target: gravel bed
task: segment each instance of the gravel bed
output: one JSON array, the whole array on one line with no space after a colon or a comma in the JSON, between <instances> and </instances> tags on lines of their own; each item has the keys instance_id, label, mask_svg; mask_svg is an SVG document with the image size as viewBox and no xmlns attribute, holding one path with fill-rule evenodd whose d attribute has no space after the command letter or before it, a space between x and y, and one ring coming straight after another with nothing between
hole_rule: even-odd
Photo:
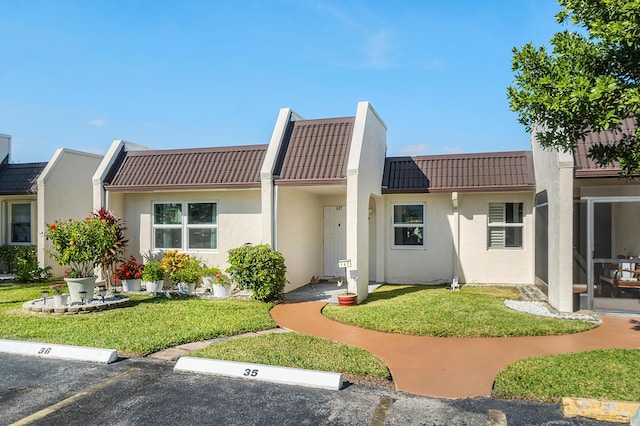
<instances>
[{"instance_id":1,"label":"gravel bed","mask_svg":"<svg viewBox=\"0 0 640 426\"><path fill-rule=\"evenodd\" d=\"M552 310L547 303L538 301L505 300L504 303L510 309L531 314L556 318L586 321L593 322L600 322L599 318L594 314L588 313L562 313Z\"/></svg>"}]
</instances>

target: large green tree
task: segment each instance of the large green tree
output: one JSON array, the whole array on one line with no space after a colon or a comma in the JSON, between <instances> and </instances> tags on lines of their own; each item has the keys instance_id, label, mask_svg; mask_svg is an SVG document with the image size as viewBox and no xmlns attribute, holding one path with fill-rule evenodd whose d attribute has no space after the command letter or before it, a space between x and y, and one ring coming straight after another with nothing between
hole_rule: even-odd
<instances>
[{"instance_id":1,"label":"large green tree","mask_svg":"<svg viewBox=\"0 0 640 426\"><path fill-rule=\"evenodd\" d=\"M518 113L520 122L530 131L534 131L542 146L563 151L572 150L591 131L613 130L619 134L618 141L610 144L599 144L590 149L589 156L601 165L620 164L622 178L640 174L640 130L626 134L621 131L621 120L626 119L635 120L636 130L640 113L640 0L558 0L562 10L555 16L559 24L571 24L571 28L555 34L550 43L551 49L535 46L531 43L513 51L514 84L507 89L511 109Z\"/></svg>"}]
</instances>

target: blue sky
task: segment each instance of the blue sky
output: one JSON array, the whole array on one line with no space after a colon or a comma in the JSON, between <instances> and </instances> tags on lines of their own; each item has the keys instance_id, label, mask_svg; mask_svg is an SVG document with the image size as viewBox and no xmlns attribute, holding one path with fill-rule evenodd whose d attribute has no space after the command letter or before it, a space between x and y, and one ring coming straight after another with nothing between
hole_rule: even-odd
<instances>
[{"instance_id":1,"label":"blue sky","mask_svg":"<svg viewBox=\"0 0 640 426\"><path fill-rule=\"evenodd\" d=\"M424 0L420 1L338 0L252 0L236 1L152 0L66 1L0 0L0 133L13 135L12 162L48 161L58 147L104 154L114 139L122 139L160 149L268 143L279 109L288 106L308 119L355 115L357 101L369 101L387 125L388 156L530 149L529 138L508 105L506 89L513 79L511 68L512 48L530 42L545 44L560 27L553 19L559 8L553 0Z\"/></svg>"}]
</instances>

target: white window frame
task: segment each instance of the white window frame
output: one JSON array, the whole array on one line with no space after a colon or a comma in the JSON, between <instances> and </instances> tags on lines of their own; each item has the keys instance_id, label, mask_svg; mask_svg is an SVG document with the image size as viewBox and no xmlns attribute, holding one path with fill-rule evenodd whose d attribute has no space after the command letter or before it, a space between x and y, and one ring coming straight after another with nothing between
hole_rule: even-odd
<instances>
[{"instance_id":1,"label":"white window frame","mask_svg":"<svg viewBox=\"0 0 640 426\"><path fill-rule=\"evenodd\" d=\"M487 218L487 250L517 250L519 251L524 250L525 244L525 234L524 230L525 214L525 203L521 201L497 201L488 203ZM519 228L521 233L521 245L509 247L505 245L501 246L492 246L492 235L491 228ZM506 204L520 204L522 207L522 213L521 222L506 222ZM503 217L502 221L496 222L491 222L492 210L492 205L494 208L498 205L502 205ZM503 237L506 240L506 231Z\"/></svg>"},{"instance_id":2,"label":"white window frame","mask_svg":"<svg viewBox=\"0 0 640 426\"><path fill-rule=\"evenodd\" d=\"M176 250L186 252L218 252L219 243L218 222L218 210L219 204L217 200L190 200L188 201L153 201L151 211L151 224L152 228L151 235L152 250L157 251L163 251ZM215 214L214 223L210 224L189 224L189 204L214 204L216 209ZM216 235L215 244L216 248L205 248L189 249L189 231L193 229L215 229ZM181 224L155 224L155 205L174 204L181 205ZM181 235L181 247L156 247L156 229L180 229Z\"/></svg>"},{"instance_id":3,"label":"white window frame","mask_svg":"<svg viewBox=\"0 0 640 426\"><path fill-rule=\"evenodd\" d=\"M409 250L426 250L426 203L422 202L408 201L406 202L395 202L391 204L391 235L392 249ZM395 206L422 206L422 224L410 223L395 223ZM422 244L418 245L408 245L396 244L395 237L395 232L397 228L405 228L407 227L422 228Z\"/></svg>"},{"instance_id":4,"label":"white window frame","mask_svg":"<svg viewBox=\"0 0 640 426\"><path fill-rule=\"evenodd\" d=\"M18 200L14 201L11 201L6 204L8 209L7 213L8 221L8 234L7 239L9 245L31 245L35 244L33 240L34 218L33 203L28 200ZM29 214L29 242L13 242L13 226L14 222L13 207L16 205L24 205L28 206Z\"/></svg>"}]
</instances>

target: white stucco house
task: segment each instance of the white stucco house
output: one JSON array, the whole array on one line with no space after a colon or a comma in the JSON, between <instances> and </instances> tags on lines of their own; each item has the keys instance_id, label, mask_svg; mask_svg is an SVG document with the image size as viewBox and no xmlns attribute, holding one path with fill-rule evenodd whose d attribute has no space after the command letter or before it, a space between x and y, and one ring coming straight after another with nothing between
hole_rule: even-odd
<instances>
[{"instance_id":1,"label":"white stucco house","mask_svg":"<svg viewBox=\"0 0 640 426\"><path fill-rule=\"evenodd\" d=\"M623 134L636 131L633 120L624 120L621 133L605 132L593 132L578 146L575 152L562 153L541 148L534 135L532 141L536 179L535 216L535 282L548 296L550 303L561 311L576 309L578 303L584 308L608 311L640 312L639 274L634 272L640 268L640 236L640 183L637 178L626 180L618 178L620 170L617 166L600 167L587 157L589 148L597 143L608 143L620 139ZM582 300L576 300L579 294Z\"/></svg>"},{"instance_id":2,"label":"white stucco house","mask_svg":"<svg viewBox=\"0 0 640 426\"><path fill-rule=\"evenodd\" d=\"M151 150L123 141L115 141L94 176L94 210L104 205L126 220L132 256L151 255L171 248L194 253L211 264L226 267L227 250L248 243L268 243L284 254L287 264L288 291L309 283L311 277L330 277L344 274L337 261L350 259L347 275L351 290L357 289L359 300L366 298L368 282L415 283L484 283L527 284L534 283L533 216L535 182L531 151L410 157L386 157L386 125L368 102L358 103L354 116L324 119L306 119L288 108L279 112L269 144L199 149Z\"/></svg>"},{"instance_id":3,"label":"white stucco house","mask_svg":"<svg viewBox=\"0 0 640 426\"><path fill-rule=\"evenodd\" d=\"M57 150L48 162L30 163L11 163L11 136L0 134L0 244L23 245L36 245L39 265L52 267L54 275L61 276L64 270L47 255L45 249L49 249L49 242L45 241L43 234L47 224L57 219L80 219L92 213L93 199L91 178L102 161L102 156L61 148Z\"/></svg>"}]
</instances>

